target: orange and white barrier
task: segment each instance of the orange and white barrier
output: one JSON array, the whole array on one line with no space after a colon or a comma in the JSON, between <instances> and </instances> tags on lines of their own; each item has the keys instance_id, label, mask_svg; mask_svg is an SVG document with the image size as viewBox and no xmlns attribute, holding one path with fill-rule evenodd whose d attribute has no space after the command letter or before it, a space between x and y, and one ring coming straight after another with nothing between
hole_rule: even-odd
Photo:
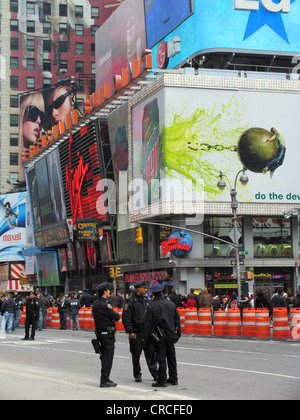
<instances>
[{"instance_id":1,"label":"orange and white barrier","mask_svg":"<svg viewBox=\"0 0 300 420\"><path fill-rule=\"evenodd\" d=\"M208 335L212 335L212 321L211 310L208 308L200 308L198 312L198 335L203 335L207 336Z\"/></svg>"},{"instance_id":2,"label":"orange and white barrier","mask_svg":"<svg viewBox=\"0 0 300 420\"><path fill-rule=\"evenodd\" d=\"M273 338L289 338L290 336L290 332L287 308L274 308L273 311Z\"/></svg>"},{"instance_id":3,"label":"orange and white barrier","mask_svg":"<svg viewBox=\"0 0 300 420\"><path fill-rule=\"evenodd\" d=\"M255 329L255 309L253 308L244 308L243 311L242 333L243 337L255 337L256 332Z\"/></svg>"},{"instance_id":4,"label":"orange and white barrier","mask_svg":"<svg viewBox=\"0 0 300 420\"><path fill-rule=\"evenodd\" d=\"M290 337L293 339L300 339L300 308L291 308L290 315Z\"/></svg>"},{"instance_id":5,"label":"orange and white barrier","mask_svg":"<svg viewBox=\"0 0 300 420\"><path fill-rule=\"evenodd\" d=\"M258 338L271 338L271 332L270 321L269 310L265 308L257 308L255 311L255 336Z\"/></svg>"}]
</instances>

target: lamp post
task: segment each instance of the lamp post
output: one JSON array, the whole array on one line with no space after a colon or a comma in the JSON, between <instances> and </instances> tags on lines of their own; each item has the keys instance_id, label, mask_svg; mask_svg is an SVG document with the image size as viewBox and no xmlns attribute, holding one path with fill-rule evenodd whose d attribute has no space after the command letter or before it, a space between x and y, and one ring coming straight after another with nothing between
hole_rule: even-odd
<instances>
[{"instance_id":1,"label":"lamp post","mask_svg":"<svg viewBox=\"0 0 300 420\"><path fill-rule=\"evenodd\" d=\"M233 188L227 176L220 170L219 176L220 178L217 185L222 192L226 187L227 185L223 178L226 178L228 182L230 187L231 203L231 207L233 215L234 227L234 243L236 258L236 264L238 292L238 298L241 294L241 278L240 271L239 248L238 230L237 221L238 218L237 215L238 202L236 196L237 196L237 192L236 188L239 175L242 174L239 179L239 180L244 187L249 181L248 177L245 172L247 167L243 166L243 167L236 175Z\"/></svg>"}]
</instances>

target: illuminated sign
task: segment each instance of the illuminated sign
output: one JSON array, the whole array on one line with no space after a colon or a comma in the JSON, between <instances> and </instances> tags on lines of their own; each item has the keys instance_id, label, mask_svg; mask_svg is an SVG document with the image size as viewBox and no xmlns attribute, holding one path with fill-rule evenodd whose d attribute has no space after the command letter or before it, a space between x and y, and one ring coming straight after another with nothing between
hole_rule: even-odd
<instances>
[{"instance_id":1,"label":"illuminated sign","mask_svg":"<svg viewBox=\"0 0 300 420\"><path fill-rule=\"evenodd\" d=\"M88 240L91 241L95 235L97 230L96 226L98 222L85 220L84 219L80 220L77 219L77 239L80 241L84 241Z\"/></svg>"},{"instance_id":2,"label":"illuminated sign","mask_svg":"<svg viewBox=\"0 0 300 420\"><path fill-rule=\"evenodd\" d=\"M191 251L193 247L193 241L189 233L182 230L177 231L170 235L169 239L161 243L161 253L164 258L170 251L173 256L180 258L186 257Z\"/></svg>"},{"instance_id":3,"label":"illuminated sign","mask_svg":"<svg viewBox=\"0 0 300 420\"><path fill-rule=\"evenodd\" d=\"M124 275L125 283L135 283L139 281L151 282L154 281L165 281L167 278L167 273L164 271L158 271L156 272L149 272L129 273Z\"/></svg>"},{"instance_id":4,"label":"illuminated sign","mask_svg":"<svg viewBox=\"0 0 300 420\"><path fill-rule=\"evenodd\" d=\"M234 6L236 10L258 11L259 9L259 3L262 3L261 4L266 11L273 13L281 12L285 13L289 13L291 10L291 0L281 0L277 3L274 3L273 0L235 0Z\"/></svg>"}]
</instances>

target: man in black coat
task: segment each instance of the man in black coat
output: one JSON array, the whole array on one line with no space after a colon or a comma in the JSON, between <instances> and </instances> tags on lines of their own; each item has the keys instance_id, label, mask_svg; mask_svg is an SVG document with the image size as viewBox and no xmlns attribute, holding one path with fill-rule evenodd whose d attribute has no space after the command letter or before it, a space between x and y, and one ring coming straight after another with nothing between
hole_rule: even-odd
<instances>
[{"instance_id":1,"label":"man in black coat","mask_svg":"<svg viewBox=\"0 0 300 420\"><path fill-rule=\"evenodd\" d=\"M124 307L122 316L122 320L126 333L129 334L129 343L133 366L133 374L136 382L142 382L142 378L140 362L140 358L143 347L142 338L143 340L143 330L145 313L150 302L145 296L147 290L145 282L139 281L134 284L135 291ZM146 351L145 352L145 356L148 368L155 381L157 378L157 364L152 362Z\"/></svg>"},{"instance_id":2,"label":"man in black coat","mask_svg":"<svg viewBox=\"0 0 300 420\"><path fill-rule=\"evenodd\" d=\"M173 385L177 385L178 381L177 366L175 348L174 344L177 342L181 335L180 317L174 303L163 298L163 292L164 286L159 283L155 283L150 289L154 296L154 300L152 300L148 308L145 316L144 331L144 346L154 348L155 354L155 358L159 365L157 381L152 384L153 387L166 387L168 382ZM169 369L169 377L167 380L167 365Z\"/></svg>"},{"instance_id":3,"label":"man in black coat","mask_svg":"<svg viewBox=\"0 0 300 420\"><path fill-rule=\"evenodd\" d=\"M34 340L36 327L37 322L39 318L39 305L37 297L35 292L30 292L30 294L29 298L27 298L25 306L26 306L26 310L25 331L25 337L21 340ZM29 334L30 326L31 325L31 335L29 338Z\"/></svg>"},{"instance_id":4,"label":"man in black coat","mask_svg":"<svg viewBox=\"0 0 300 420\"><path fill-rule=\"evenodd\" d=\"M115 333L116 331L115 322L119 321L120 315L114 311L112 307L108 302L108 298L110 294L109 283L105 282L99 285L96 289L98 293L98 299L95 300L92 308L92 312L95 324L95 331L100 348L101 353L100 358L102 367L101 372L100 387L105 388L118 386L117 384L110 380L110 373L112 368L115 345Z\"/></svg>"}]
</instances>

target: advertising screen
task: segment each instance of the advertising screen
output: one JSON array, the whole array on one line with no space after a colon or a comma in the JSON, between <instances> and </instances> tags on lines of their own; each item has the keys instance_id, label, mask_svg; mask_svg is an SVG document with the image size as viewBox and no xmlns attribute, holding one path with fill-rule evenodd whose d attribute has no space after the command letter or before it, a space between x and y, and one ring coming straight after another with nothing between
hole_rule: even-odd
<instances>
[{"instance_id":1,"label":"advertising screen","mask_svg":"<svg viewBox=\"0 0 300 420\"><path fill-rule=\"evenodd\" d=\"M230 202L230 188L220 191L217 185L220 171L226 174L231 183L234 183L236 174L245 165L249 181L247 186L238 185L238 200L247 203L275 203L298 204L300 200L298 180L300 174L298 162L298 145L295 135L300 107L300 95L295 93L242 90L165 87L153 95L147 97L132 108L132 152L130 156L130 167L132 161L132 182L139 183L142 193L133 193L131 211L144 209L156 203L160 204L159 214L168 214L162 206L170 199L179 204L181 200L186 203L186 185L193 185L192 191L197 193L195 203L201 196L201 187L205 202ZM174 207L174 213L185 214L185 207ZM168 180L175 189L163 189Z\"/></svg>"},{"instance_id":2,"label":"advertising screen","mask_svg":"<svg viewBox=\"0 0 300 420\"><path fill-rule=\"evenodd\" d=\"M16 193L0 195L0 262L17 261L24 261L22 254L22 248L26 243L26 192Z\"/></svg>"},{"instance_id":3,"label":"advertising screen","mask_svg":"<svg viewBox=\"0 0 300 420\"><path fill-rule=\"evenodd\" d=\"M38 283L40 287L59 286L60 284L60 278L58 268L57 254L54 252L38 254L36 255L37 271Z\"/></svg>"}]
</instances>

